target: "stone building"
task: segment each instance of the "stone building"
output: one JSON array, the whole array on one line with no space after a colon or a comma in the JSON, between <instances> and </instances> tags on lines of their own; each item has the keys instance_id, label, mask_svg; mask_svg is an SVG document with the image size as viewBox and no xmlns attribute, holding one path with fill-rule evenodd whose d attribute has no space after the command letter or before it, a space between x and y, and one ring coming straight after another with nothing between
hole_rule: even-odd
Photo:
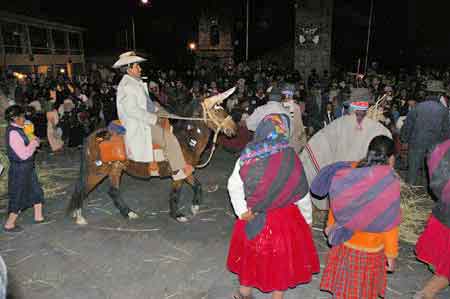
<instances>
[{"instance_id":1,"label":"stone building","mask_svg":"<svg viewBox=\"0 0 450 299\"><path fill-rule=\"evenodd\" d=\"M306 78L310 73L313 68L320 74L326 70L330 70L331 56L331 43L333 7L333 0L296 0L295 5L296 13L294 51L294 68L299 71Z\"/></svg>"},{"instance_id":2,"label":"stone building","mask_svg":"<svg viewBox=\"0 0 450 299\"><path fill-rule=\"evenodd\" d=\"M219 12L216 11L212 8L205 8L202 13L198 23L198 45L195 51L196 59L199 60L212 60L227 63L231 63L233 59L232 21L231 14L223 11Z\"/></svg>"}]
</instances>

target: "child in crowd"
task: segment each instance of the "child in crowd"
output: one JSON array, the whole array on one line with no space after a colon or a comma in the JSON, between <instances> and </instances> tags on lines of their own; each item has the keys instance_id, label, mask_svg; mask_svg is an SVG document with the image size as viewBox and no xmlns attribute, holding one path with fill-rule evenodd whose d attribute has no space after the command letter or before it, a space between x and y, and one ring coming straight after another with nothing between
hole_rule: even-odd
<instances>
[{"instance_id":1,"label":"child in crowd","mask_svg":"<svg viewBox=\"0 0 450 299\"><path fill-rule=\"evenodd\" d=\"M7 153L10 162L10 166L8 176L8 194L9 198L8 207L8 217L4 227L4 232L21 232L22 228L15 223L20 212L32 206L34 209L34 219L35 223L41 223L45 221L42 213L43 208L44 196L42 188L38 181L34 163L34 154L39 145L39 139L34 137L31 141L24 130L25 122L25 112L23 108L17 105L14 105L5 110L5 118L9 125L5 133Z\"/></svg>"},{"instance_id":2,"label":"child in crowd","mask_svg":"<svg viewBox=\"0 0 450 299\"><path fill-rule=\"evenodd\" d=\"M330 198L330 206L329 217L325 232L332 247L328 255L327 264L322 277L320 288L333 294L333 298L344 299L374 299L380 296L384 297L387 277L386 271L394 271L395 259L398 254L398 226L400 222L400 181L393 169L395 161L394 154L395 150L394 143L391 139L385 136L377 136L371 141L366 158L358 162L337 162L322 169L311 185L311 192L323 198L328 194Z\"/></svg>"},{"instance_id":3,"label":"child in crowd","mask_svg":"<svg viewBox=\"0 0 450 299\"><path fill-rule=\"evenodd\" d=\"M283 299L284 291L297 285L311 281L312 274L320 271L319 261L310 228L294 203L305 196L308 192L308 183L301 163L293 148L289 147L289 116L279 114L270 114L263 119L257 127L253 141L248 144L242 152L228 183L228 188L231 200L235 213L239 218L235 224L230 246L227 264L230 271L235 273L239 276L240 286L239 293L234 296L235 299L251 299L252 288L257 288L264 292L272 292L272 299Z\"/></svg>"},{"instance_id":4,"label":"child in crowd","mask_svg":"<svg viewBox=\"0 0 450 299\"><path fill-rule=\"evenodd\" d=\"M427 159L430 183L430 188L434 195L437 199L437 203L429 219L425 230L420 237L416 245L416 254L418 259L430 265L434 272L432 278L425 284L424 288L415 295L414 299L434 299L437 293L445 288L449 285L450 277L450 139L436 146Z\"/></svg>"}]
</instances>

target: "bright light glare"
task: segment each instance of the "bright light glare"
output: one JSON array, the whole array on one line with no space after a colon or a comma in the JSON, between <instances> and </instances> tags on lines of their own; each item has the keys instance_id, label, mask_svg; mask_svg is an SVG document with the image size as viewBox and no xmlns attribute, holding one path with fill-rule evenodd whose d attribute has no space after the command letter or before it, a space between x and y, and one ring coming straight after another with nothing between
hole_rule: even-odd
<instances>
[{"instance_id":1,"label":"bright light glare","mask_svg":"<svg viewBox=\"0 0 450 299\"><path fill-rule=\"evenodd\" d=\"M194 50L196 49L196 44L194 42L190 42L192 43L189 43L189 49Z\"/></svg>"},{"instance_id":2,"label":"bright light glare","mask_svg":"<svg viewBox=\"0 0 450 299\"><path fill-rule=\"evenodd\" d=\"M145 5L146 4L148 4L148 0L141 0L141 3Z\"/></svg>"},{"instance_id":3,"label":"bright light glare","mask_svg":"<svg viewBox=\"0 0 450 299\"><path fill-rule=\"evenodd\" d=\"M65 70L64 69L60 69L61 74L62 73L65 73Z\"/></svg>"}]
</instances>

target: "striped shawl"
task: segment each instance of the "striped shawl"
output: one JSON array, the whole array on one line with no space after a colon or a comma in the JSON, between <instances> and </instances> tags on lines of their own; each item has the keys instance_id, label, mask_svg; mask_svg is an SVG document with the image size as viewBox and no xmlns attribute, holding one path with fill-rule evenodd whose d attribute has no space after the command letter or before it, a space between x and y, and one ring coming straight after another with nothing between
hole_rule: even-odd
<instances>
[{"instance_id":1,"label":"striped shawl","mask_svg":"<svg viewBox=\"0 0 450 299\"><path fill-rule=\"evenodd\" d=\"M400 201L400 181L393 169L389 166L377 166L357 168L350 167L350 163L338 162L322 169L311 185L311 192L319 196L323 197L329 194L331 200L330 205L336 221L329 234L328 239L331 245L338 245L350 239L353 235L355 231L360 231L378 233L388 231L399 225L401 216Z\"/></svg>"},{"instance_id":2,"label":"striped shawl","mask_svg":"<svg viewBox=\"0 0 450 299\"><path fill-rule=\"evenodd\" d=\"M265 224L266 213L272 209L281 208L295 202L306 195L309 187L306 178L301 162L293 149L289 147L264 159L257 160L252 163L244 164L240 170L240 175L244 184L244 189L247 205L256 215L255 219L247 223L246 228L247 238L252 239L261 231Z\"/></svg>"},{"instance_id":3,"label":"striped shawl","mask_svg":"<svg viewBox=\"0 0 450 299\"><path fill-rule=\"evenodd\" d=\"M437 145L429 155L427 161L430 180L430 188L431 190L438 200L436 207L433 210L433 215L442 223L448 227L450 227L450 140L449 140Z\"/></svg>"}]
</instances>

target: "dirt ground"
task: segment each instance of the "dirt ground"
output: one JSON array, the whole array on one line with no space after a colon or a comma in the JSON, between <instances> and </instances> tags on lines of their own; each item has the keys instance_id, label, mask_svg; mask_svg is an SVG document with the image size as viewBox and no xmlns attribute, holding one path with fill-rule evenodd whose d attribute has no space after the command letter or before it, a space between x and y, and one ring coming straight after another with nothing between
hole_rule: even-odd
<instances>
[{"instance_id":1,"label":"dirt ground","mask_svg":"<svg viewBox=\"0 0 450 299\"><path fill-rule=\"evenodd\" d=\"M125 176L122 184L123 198L142 216L137 220L129 221L122 218L106 194L108 183L103 183L89 198L84 214L89 222L87 226L76 226L64 213L73 184L67 189L67 194L47 201L46 210L50 223L42 225L33 225L30 210L21 217L20 223L26 230L18 235L0 234L0 253L7 264L10 283L8 287L9 298L20 299L26 298L109 299L140 298L171 299L216 299L229 298L238 285L237 277L226 270L225 263L234 217L227 194L226 182L236 159L226 152L218 151L209 166L196 173L204 187L205 194L200 213L187 224L179 224L168 217L168 198L171 181L155 178L149 181L139 180ZM389 276L387 298L410 298L431 275L426 266L415 260L412 246L402 245L397 271ZM329 294L322 292L318 289L321 274L315 276L310 284L300 286L287 292L286 298L332 298ZM77 167L79 154L75 153L59 156L51 156L39 162L42 167ZM324 258L328 248L318 227L314 233L323 268ZM182 193L184 209L189 211L190 188L185 188ZM269 294L255 292L256 299L270 298ZM450 298L450 289L439 296L439 299ZM208 192L208 187L212 189L217 184L218 191ZM3 210L2 219L6 216Z\"/></svg>"}]
</instances>

